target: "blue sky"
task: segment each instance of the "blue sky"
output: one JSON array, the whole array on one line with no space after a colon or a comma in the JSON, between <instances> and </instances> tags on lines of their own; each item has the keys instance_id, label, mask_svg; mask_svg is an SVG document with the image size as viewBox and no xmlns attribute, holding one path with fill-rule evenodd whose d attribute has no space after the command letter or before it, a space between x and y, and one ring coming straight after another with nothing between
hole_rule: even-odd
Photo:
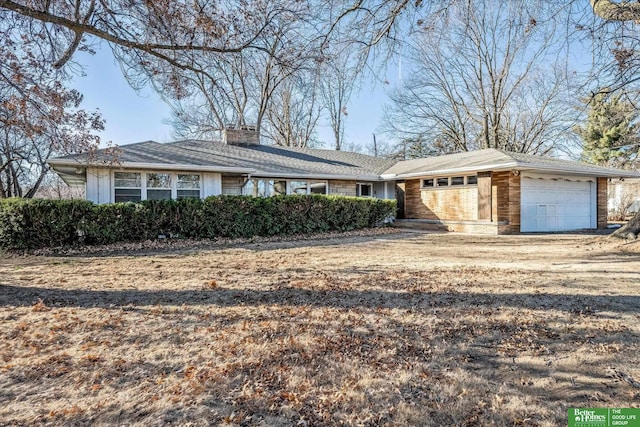
<instances>
[{"instance_id":1,"label":"blue sky","mask_svg":"<svg viewBox=\"0 0 640 427\"><path fill-rule=\"evenodd\" d=\"M99 109L106 121L106 130L100 134L103 142L111 141L117 145L121 145L148 140L167 142L173 140L171 126L162 122L171 117L170 110L153 89L147 88L138 93L127 83L107 44L98 46L96 55L80 54L76 59L85 66L85 76L75 77L72 87L84 94L83 108L88 110ZM383 106L386 101L385 91L390 88L381 84L367 83L359 93L353 95L347 109L348 114L345 133L348 149L353 145L360 145L365 149L372 145L372 134L376 133L378 142L384 141L384 137L378 132L383 113ZM331 148L332 139L330 128L323 121L318 128L318 137L325 142L325 148ZM395 76L391 76L390 81L396 81Z\"/></svg>"}]
</instances>

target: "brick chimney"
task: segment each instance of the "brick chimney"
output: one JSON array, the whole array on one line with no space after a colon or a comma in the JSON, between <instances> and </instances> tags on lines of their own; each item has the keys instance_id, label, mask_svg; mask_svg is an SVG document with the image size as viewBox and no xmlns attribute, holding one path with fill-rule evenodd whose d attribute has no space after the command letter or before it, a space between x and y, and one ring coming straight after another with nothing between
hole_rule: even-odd
<instances>
[{"instance_id":1,"label":"brick chimney","mask_svg":"<svg viewBox=\"0 0 640 427\"><path fill-rule=\"evenodd\" d=\"M255 145L260 144L259 132L256 129L256 125L246 125L238 127L234 125L228 125L222 132L223 143L230 145Z\"/></svg>"}]
</instances>

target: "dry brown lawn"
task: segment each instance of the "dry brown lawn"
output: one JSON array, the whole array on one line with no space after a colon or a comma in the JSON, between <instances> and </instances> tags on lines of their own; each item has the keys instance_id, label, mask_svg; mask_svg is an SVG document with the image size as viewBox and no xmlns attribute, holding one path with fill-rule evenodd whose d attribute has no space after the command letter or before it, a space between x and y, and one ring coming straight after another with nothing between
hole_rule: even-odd
<instances>
[{"instance_id":1,"label":"dry brown lawn","mask_svg":"<svg viewBox=\"0 0 640 427\"><path fill-rule=\"evenodd\" d=\"M605 238L585 235L520 236L489 237L455 234L401 233L296 241L268 242L159 251L65 256L3 255L0 264L0 425L262 425L269 426L366 425L499 425L553 426L567 424L567 407L639 407L640 403L640 261L638 246L604 242Z\"/></svg>"}]
</instances>

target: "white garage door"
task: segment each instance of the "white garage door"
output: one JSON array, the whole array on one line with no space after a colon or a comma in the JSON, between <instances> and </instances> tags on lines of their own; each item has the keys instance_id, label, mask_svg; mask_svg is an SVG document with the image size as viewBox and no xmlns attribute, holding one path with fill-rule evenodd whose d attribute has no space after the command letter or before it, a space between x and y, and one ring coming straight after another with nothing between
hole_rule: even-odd
<instances>
[{"instance_id":1,"label":"white garage door","mask_svg":"<svg viewBox=\"0 0 640 427\"><path fill-rule=\"evenodd\" d=\"M560 177L548 177L544 178L523 176L521 180L521 232L539 232L562 231L596 228L596 204L595 183L583 180L579 181L568 180Z\"/></svg>"}]
</instances>

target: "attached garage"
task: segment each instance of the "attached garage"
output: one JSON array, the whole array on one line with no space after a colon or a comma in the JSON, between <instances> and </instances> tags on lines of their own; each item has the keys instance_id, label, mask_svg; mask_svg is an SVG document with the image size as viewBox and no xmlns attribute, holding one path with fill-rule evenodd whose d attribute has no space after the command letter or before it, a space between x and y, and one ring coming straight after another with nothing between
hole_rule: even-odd
<instances>
[{"instance_id":1,"label":"attached garage","mask_svg":"<svg viewBox=\"0 0 640 427\"><path fill-rule=\"evenodd\" d=\"M597 186L595 178L589 177L579 177L523 174L521 181L521 211L520 232L544 232L565 231L597 228Z\"/></svg>"},{"instance_id":2,"label":"attached garage","mask_svg":"<svg viewBox=\"0 0 640 427\"><path fill-rule=\"evenodd\" d=\"M607 185L610 180L639 177L640 173L592 165L568 160L490 149L479 150L401 162L388 170L383 177L387 179L404 180L405 190L404 204L405 222L413 227L417 224L423 228L491 234L507 234L525 232L549 232L603 229L607 227ZM460 180L466 176L474 180ZM459 182L465 185L452 185Z\"/></svg>"}]
</instances>

